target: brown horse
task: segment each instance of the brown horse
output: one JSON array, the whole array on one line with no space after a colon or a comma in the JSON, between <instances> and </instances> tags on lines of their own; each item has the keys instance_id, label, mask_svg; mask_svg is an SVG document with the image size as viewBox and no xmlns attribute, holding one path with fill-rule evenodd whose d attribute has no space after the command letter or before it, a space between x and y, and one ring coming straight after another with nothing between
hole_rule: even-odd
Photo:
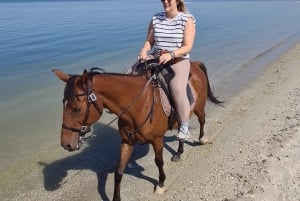
<instances>
[{"instance_id":1,"label":"brown horse","mask_svg":"<svg viewBox=\"0 0 300 201\"><path fill-rule=\"evenodd\" d=\"M118 122L119 132L121 136L121 149L119 165L115 173L115 180L113 201L117 201L121 200L120 193L120 185L124 171L132 154L135 142L148 143L152 145L155 153L155 162L158 168L159 174L159 179L156 188L156 193L163 193L164 182L166 177L163 168L163 158L164 136L166 132L170 127L167 117L162 109L159 89L151 83L151 79L147 79L145 75L132 75L112 73L88 72L85 70L82 75L67 75L58 70L53 70L57 77L66 83L64 94L64 99L63 122L61 132L61 144L66 150L73 151L79 149L84 139L84 135L90 130L90 126L100 118L105 108L118 116ZM212 94L204 64L200 62L191 62L191 75L190 82L196 93L194 110L190 114L195 113L200 124L200 129L199 142L202 144L208 143L204 139L205 110L204 110L207 97L214 103L218 105L222 103ZM179 141L178 151L172 159L174 161L179 160L180 156L183 152L183 141ZM178 126L174 122L173 127Z\"/></svg>"}]
</instances>

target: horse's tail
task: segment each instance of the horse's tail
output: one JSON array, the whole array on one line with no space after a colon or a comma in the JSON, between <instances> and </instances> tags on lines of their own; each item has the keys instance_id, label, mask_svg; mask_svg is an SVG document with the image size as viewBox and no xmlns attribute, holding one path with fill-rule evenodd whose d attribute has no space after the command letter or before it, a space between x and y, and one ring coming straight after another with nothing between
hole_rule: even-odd
<instances>
[{"instance_id":1,"label":"horse's tail","mask_svg":"<svg viewBox=\"0 0 300 201\"><path fill-rule=\"evenodd\" d=\"M204 64L205 63L200 62L199 65L200 68L204 73L207 79L207 94L210 100L211 101L216 104L220 106L224 106L222 104L225 102L218 100L218 99L213 93L211 89L208 77L206 68Z\"/></svg>"}]
</instances>

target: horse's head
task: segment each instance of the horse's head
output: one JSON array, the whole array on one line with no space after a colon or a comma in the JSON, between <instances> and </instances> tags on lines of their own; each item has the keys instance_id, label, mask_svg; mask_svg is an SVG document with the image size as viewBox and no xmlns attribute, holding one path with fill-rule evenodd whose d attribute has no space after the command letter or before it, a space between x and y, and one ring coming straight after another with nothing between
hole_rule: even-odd
<instances>
[{"instance_id":1,"label":"horse's head","mask_svg":"<svg viewBox=\"0 0 300 201\"><path fill-rule=\"evenodd\" d=\"M53 70L59 79L67 83L66 84L64 92L63 105L63 120L61 132L61 143L62 147L69 151L78 150L82 145L85 139L85 134L90 131L90 126L99 119L102 113L103 109L103 105L100 100L97 100L96 96L93 92L92 79L92 74L85 70L81 76L77 75L68 75L59 70Z\"/></svg>"}]
</instances>

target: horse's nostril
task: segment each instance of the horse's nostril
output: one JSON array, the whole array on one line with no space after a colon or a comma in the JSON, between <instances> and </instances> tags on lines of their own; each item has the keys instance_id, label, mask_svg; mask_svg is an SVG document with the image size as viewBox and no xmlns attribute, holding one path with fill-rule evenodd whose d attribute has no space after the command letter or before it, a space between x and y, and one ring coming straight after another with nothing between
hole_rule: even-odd
<instances>
[{"instance_id":1,"label":"horse's nostril","mask_svg":"<svg viewBox=\"0 0 300 201\"><path fill-rule=\"evenodd\" d=\"M71 150L72 149L71 145L67 144L68 145L62 145L65 150Z\"/></svg>"}]
</instances>

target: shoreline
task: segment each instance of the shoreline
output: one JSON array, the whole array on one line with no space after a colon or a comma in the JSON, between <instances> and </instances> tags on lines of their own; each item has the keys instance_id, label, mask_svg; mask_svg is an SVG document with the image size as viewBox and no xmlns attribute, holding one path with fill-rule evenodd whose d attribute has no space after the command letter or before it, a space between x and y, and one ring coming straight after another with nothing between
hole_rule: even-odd
<instances>
[{"instance_id":1,"label":"shoreline","mask_svg":"<svg viewBox=\"0 0 300 201\"><path fill-rule=\"evenodd\" d=\"M129 172L124 175L122 183L122 196L125 201L130 197L134 200L207 200L211 201L220 200L255 200L260 201L260 196L267 200L275 200L280 196L284 199L296 198L300 191L296 188L299 182L291 177L299 178L300 167L296 165L297 156L299 160L299 129L300 109L298 104L300 97L300 70L296 68L300 66L300 43L298 42L286 52L265 68L262 73L241 91L228 100L224 108L220 108L207 103L207 111L206 136L214 140L214 144L197 147L186 145L182 161L174 164L169 161L171 154L170 150L176 150L177 144L173 137L174 131L166 134L166 146L164 151L167 192L163 196L152 194L153 185L152 180L156 180L157 172L153 159L152 147L147 146L137 148L141 153L136 153L130 163ZM113 174L113 168L117 162L118 146L111 150L112 146L119 143L115 125L105 134L100 136L83 150L73 153L67 152L57 146L50 150L46 150L31 157L35 164L22 162L21 173L15 174L20 170L18 166L6 172L1 182L1 197L5 200L19 200L28 201L45 199L50 200L98 200L112 198ZM288 173L287 179L291 189L286 189L281 180L276 181L275 174L284 178L283 172ZM198 125L193 118L191 124L191 130L193 137L197 139ZM272 194L269 185L275 187L278 192ZM103 122L103 120L94 127L96 131ZM102 143L107 142L100 149L97 144ZM132 194L133 189L138 189L138 193ZM107 115L104 121L112 117ZM285 157L285 153L289 153L289 157ZM275 165L281 168L276 170ZM96 186L100 188L99 193ZM283 166L288 163L288 167ZM268 179L273 182L268 183Z\"/></svg>"}]
</instances>

